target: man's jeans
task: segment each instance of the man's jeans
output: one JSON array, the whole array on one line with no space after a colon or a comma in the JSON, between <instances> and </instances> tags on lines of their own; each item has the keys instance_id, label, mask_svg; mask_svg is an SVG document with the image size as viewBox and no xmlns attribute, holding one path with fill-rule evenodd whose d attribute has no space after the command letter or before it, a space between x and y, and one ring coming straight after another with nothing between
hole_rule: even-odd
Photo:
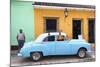
<instances>
[{"instance_id":1,"label":"man's jeans","mask_svg":"<svg viewBox=\"0 0 100 67\"><path fill-rule=\"evenodd\" d=\"M18 40L18 53L19 53L21 48L23 47L25 40Z\"/></svg>"}]
</instances>

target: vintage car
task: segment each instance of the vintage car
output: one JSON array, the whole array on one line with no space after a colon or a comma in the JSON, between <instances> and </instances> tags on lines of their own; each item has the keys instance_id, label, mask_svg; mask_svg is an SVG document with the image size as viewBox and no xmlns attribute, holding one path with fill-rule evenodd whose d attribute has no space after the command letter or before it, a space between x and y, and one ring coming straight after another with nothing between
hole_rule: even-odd
<instances>
[{"instance_id":1,"label":"vintage car","mask_svg":"<svg viewBox=\"0 0 100 67\"><path fill-rule=\"evenodd\" d=\"M24 44L23 48L21 48L19 55L20 56L25 57L23 58L27 57L31 57L33 61L37 61L39 60L44 56L59 55L76 55L80 58L82 58L86 57L87 53L90 49L90 44L88 43L83 39L68 39L68 38L65 33L61 32L60 33L58 32L53 32L49 33L44 33L42 34L34 41L29 42Z\"/></svg>"}]
</instances>

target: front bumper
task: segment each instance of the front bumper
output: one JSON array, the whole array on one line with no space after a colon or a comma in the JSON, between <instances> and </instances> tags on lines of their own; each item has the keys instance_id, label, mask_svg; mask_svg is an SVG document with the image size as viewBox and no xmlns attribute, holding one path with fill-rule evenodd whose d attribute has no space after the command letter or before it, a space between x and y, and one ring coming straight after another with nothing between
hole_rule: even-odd
<instances>
[{"instance_id":1,"label":"front bumper","mask_svg":"<svg viewBox=\"0 0 100 67\"><path fill-rule=\"evenodd\" d=\"M25 58L30 57L30 52L29 48L21 48L20 52L17 54L17 56Z\"/></svg>"},{"instance_id":2,"label":"front bumper","mask_svg":"<svg viewBox=\"0 0 100 67\"><path fill-rule=\"evenodd\" d=\"M22 54L20 53L18 53L17 56L22 57Z\"/></svg>"},{"instance_id":3,"label":"front bumper","mask_svg":"<svg viewBox=\"0 0 100 67\"><path fill-rule=\"evenodd\" d=\"M18 53L17 56L25 58L30 57L30 54L24 53L26 54L20 53Z\"/></svg>"}]
</instances>

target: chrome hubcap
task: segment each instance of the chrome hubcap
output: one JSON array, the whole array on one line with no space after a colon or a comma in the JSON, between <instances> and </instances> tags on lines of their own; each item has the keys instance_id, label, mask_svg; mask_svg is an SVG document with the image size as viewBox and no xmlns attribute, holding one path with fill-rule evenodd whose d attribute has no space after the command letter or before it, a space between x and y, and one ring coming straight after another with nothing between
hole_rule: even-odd
<instances>
[{"instance_id":1,"label":"chrome hubcap","mask_svg":"<svg viewBox=\"0 0 100 67\"><path fill-rule=\"evenodd\" d=\"M84 50L80 50L79 55L80 57L84 57L85 55L85 51Z\"/></svg>"},{"instance_id":2,"label":"chrome hubcap","mask_svg":"<svg viewBox=\"0 0 100 67\"><path fill-rule=\"evenodd\" d=\"M40 58L40 53L34 53L33 52L32 57L34 60L39 60Z\"/></svg>"}]
</instances>

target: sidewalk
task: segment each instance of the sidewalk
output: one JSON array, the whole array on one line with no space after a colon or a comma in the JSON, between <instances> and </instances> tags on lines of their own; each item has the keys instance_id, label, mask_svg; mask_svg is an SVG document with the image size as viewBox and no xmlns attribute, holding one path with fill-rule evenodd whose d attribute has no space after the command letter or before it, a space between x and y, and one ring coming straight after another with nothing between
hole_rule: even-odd
<instances>
[{"instance_id":1,"label":"sidewalk","mask_svg":"<svg viewBox=\"0 0 100 67\"><path fill-rule=\"evenodd\" d=\"M18 50L11 50L10 53L12 55L17 55Z\"/></svg>"}]
</instances>

